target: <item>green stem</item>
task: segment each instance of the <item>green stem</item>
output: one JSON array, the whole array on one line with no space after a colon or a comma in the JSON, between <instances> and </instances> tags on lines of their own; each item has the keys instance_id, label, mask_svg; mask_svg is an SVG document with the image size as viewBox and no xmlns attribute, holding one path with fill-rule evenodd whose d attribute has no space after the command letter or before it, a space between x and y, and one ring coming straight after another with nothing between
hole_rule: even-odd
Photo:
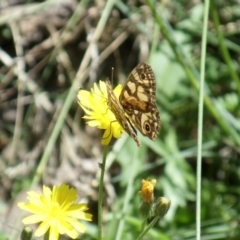
<instances>
[{"instance_id":1,"label":"green stem","mask_svg":"<svg viewBox=\"0 0 240 240\"><path fill-rule=\"evenodd\" d=\"M136 240L140 240L143 239L144 235L153 227L158 220L159 218L159 216L156 216L151 222L145 229L143 232L142 230L142 232L138 237Z\"/></svg>"},{"instance_id":2,"label":"green stem","mask_svg":"<svg viewBox=\"0 0 240 240\"><path fill-rule=\"evenodd\" d=\"M145 231L144 230L147 222L147 219L144 219L143 223L142 221L141 232Z\"/></svg>"},{"instance_id":3,"label":"green stem","mask_svg":"<svg viewBox=\"0 0 240 240\"><path fill-rule=\"evenodd\" d=\"M103 195L104 177L106 161L107 156L108 152L108 146L109 145L105 146L104 151L103 160L101 164L100 163L101 168L101 172L99 185L99 189L98 206L98 240L101 240L102 238L102 209Z\"/></svg>"},{"instance_id":4,"label":"green stem","mask_svg":"<svg viewBox=\"0 0 240 240\"><path fill-rule=\"evenodd\" d=\"M209 0L205 1L204 11L204 15L203 30L202 36L201 57L201 63L200 80L199 99L199 103L198 124L198 145L197 166L197 189L196 196L197 194L196 205L196 240L200 240L201 236L201 188L202 158L202 143L203 125L203 121L204 91L205 67L206 61L206 56L207 34L208 28L209 6Z\"/></svg>"}]
</instances>

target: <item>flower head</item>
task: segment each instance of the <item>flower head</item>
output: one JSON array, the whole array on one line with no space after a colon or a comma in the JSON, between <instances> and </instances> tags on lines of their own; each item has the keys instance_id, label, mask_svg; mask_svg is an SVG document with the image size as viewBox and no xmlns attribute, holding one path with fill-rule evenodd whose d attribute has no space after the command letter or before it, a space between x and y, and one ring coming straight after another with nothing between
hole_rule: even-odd
<instances>
[{"instance_id":1,"label":"flower head","mask_svg":"<svg viewBox=\"0 0 240 240\"><path fill-rule=\"evenodd\" d=\"M115 116L110 109L108 105L108 97L107 90L105 82L101 81L100 80L99 87L94 82L94 86L91 90L91 92L82 89L78 92L78 96L79 104L85 112L87 114L83 118L88 120L87 124L93 127L97 127L100 129L105 129L102 139L101 143L104 145L108 145L112 138L112 137L119 138L121 137L121 133L124 131L121 125L117 121ZM113 91L118 99L122 89L122 85L118 85Z\"/></svg>"},{"instance_id":2,"label":"flower head","mask_svg":"<svg viewBox=\"0 0 240 240\"><path fill-rule=\"evenodd\" d=\"M92 221L92 215L84 212L89 209L86 204L74 203L77 199L77 193L76 189L68 187L70 186L63 184L59 187L54 185L52 192L50 188L43 186L43 194L32 191L28 192L28 198L29 202L22 202L17 205L23 210L33 213L34 214L27 217L22 220L24 224L32 224L41 222L36 231L34 236L38 237L44 235L49 229L49 239L53 240L57 240L60 234L66 234L73 239L78 237L78 232L85 232L85 226L80 223L77 219Z\"/></svg>"},{"instance_id":3,"label":"flower head","mask_svg":"<svg viewBox=\"0 0 240 240\"><path fill-rule=\"evenodd\" d=\"M168 211L170 207L171 203L171 202L168 198L164 197L159 197L155 205L154 214L160 217L163 217Z\"/></svg>"},{"instance_id":4,"label":"flower head","mask_svg":"<svg viewBox=\"0 0 240 240\"><path fill-rule=\"evenodd\" d=\"M156 185L156 181L155 179L149 180L144 180L143 178L142 182L142 186L141 191L138 192L141 194L143 201L143 202L151 204L154 200L154 193L153 193L155 185Z\"/></svg>"}]
</instances>

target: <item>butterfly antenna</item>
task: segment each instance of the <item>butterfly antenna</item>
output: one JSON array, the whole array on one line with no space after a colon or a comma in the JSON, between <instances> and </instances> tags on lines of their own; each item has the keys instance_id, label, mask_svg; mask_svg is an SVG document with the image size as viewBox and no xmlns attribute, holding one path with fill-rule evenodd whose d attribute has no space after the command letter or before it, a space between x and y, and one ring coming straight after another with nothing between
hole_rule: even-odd
<instances>
[{"instance_id":1,"label":"butterfly antenna","mask_svg":"<svg viewBox=\"0 0 240 240\"><path fill-rule=\"evenodd\" d=\"M112 67L111 82L113 85L113 79L114 71L114 67Z\"/></svg>"}]
</instances>

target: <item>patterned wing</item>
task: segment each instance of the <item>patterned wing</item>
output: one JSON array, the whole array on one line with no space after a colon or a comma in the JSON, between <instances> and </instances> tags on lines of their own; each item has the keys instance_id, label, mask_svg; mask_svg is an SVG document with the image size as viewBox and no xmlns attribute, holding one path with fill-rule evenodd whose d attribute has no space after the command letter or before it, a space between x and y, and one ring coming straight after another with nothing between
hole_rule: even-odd
<instances>
[{"instance_id":1,"label":"patterned wing","mask_svg":"<svg viewBox=\"0 0 240 240\"><path fill-rule=\"evenodd\" d=\"M156 87L155 78L152 70L150 66L143 62L140 63L132 70L120 95L119 100L124 110L130 118L139 131L144 135L149 137L150 139L155 140L159 134L160 128L160 118L158 109L156 103Z\"/></svg>"},{"instance_id":2,"label":"patterned wing","mask_svg":"<svg viewBox=\"0 0 240 240\"><path fill-rule=\"evenodd\" d=\"M112 86L109 80L107 78L106 82L108 97L108 104L110 109L113 113L115 115L116 119L126 132L134 139L138 146L140 146L140 143L137 137L137 132L136 130L129 119L130 118L126 115L124 110L119 101L114 93L112 89Z\"/></svg>"}]
</instances>

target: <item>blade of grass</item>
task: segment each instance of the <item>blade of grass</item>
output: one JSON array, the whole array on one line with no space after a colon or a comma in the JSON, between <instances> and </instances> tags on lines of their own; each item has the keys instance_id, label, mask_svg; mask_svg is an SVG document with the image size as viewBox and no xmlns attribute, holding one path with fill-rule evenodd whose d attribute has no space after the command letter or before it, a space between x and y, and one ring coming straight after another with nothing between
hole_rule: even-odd
<instances>
[{"instance_id":1,"label":"blade of grass","mask_svg":"<svg viewBox=\"0 0 240 240\"><path fill-rule=\"evenodd\" d=\"M199 100L198 124L198 145L197 166L197 182L196 203L196 239L199 240L201 239L201 189L202 157L202 143L203 121L203 109L204 101L203 103L204 95L204 88L205 68L206 56L207 34L208 27L209 7L209 0L205 1L204 9L204 13L203 30L202 37L201 56L201 60L200 79Z\"/></svg>"}]
</instances>

